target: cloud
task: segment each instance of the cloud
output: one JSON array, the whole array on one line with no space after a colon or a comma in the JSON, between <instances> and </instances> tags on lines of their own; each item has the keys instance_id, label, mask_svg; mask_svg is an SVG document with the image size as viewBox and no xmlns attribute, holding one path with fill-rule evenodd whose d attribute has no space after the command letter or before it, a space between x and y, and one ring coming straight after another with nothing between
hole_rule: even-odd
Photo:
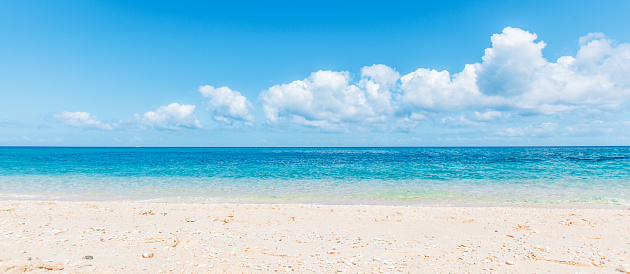
<instances>
[{"instance_id":1,"label":"cloud","mask_svg":"<svg viewBox=\"0 0 630 274\"><path fill-rule=\"evenodd\" d=\"M126 120L120 120L114 123L105 123L99 120L94 116L87 112L70 112L66 111L53 114L53 118L62 123L73 127L89 129L112 130L175 130L203 128L194 113L195 105L181 105L177 103L173 103L166 106L159 106L156 110L147 112L142 115L135 114Z\"/></svg>"},{"instance_id":2,"label":"cloud","mask_svg":"<svg viewBox=\"0 0 630 274\"><path fill-rule=\"evenodd\" d=\"M375 64L375 65L363 67L361 71L362 78L359 85L365 91L368 103L376 113L390 113L394 110L391 104L392 95L391 91L396 85L400 76L398 72L391 68L380 64Z\"/></svg>"},{"instance_id":3,"label":"cloud","mask_svg":"<svg viewBox=\"0 0 630 274\"><path fill-rule=\"evenodd\" d=\"M475 67L472 65L466 65L463 71L452 76L447 70L439 71L431 69L422 68L401 77L402 103L407 105L415 109L419 109L436 112L447 112L462 111L471 108L490 106L493 99L481 94L475 83L476 79Z\"/></svg>"},{"instance_id":4,"label":"cloud","mask_svg":"<svg viewBox=\"0 0 630 274\"><path fill-rule=\"evenodd\" d=\"M194 105L181 105L177 103L172 103L166 106L159 106L156 110L147 112L141 116L137 114L131 119L133 122L139 123L141 128L148 129L157 129L172 130L191 129L202 128L194 113L195 107Z\"/></svg>"},{"instance_id":5,"label":"cloud","mask_svg":"<svg viewBox=\"0 0 630 274\"><path fill-rule=\"evenodd\" d=\"M0 127L11 128L22 128L31 127L30 125L26 124L16 121L0 118Z\"/></svg>"},{"instance_id":6,"label":"cloud","mask_svg":"<svg viewBox=\"0 0 630 274\"><path fill-rule=\"evenodd\" d=\"M480 126L485 126L488 122L496 120L501 119L503 116L502 112L491 110L484 112L474 112L472 116L468 116L463 114L455 117L451 116L447 116L441 119L442 123L447 125L459 127Z\"/></svg>"},{"instance_id":7,"label":"cloud","mask_svg":"<svg viewBox=\"0 0 630 274\"><path fill-rule=\"evenodd\" d=\"M495 34L491 37L492 47L485 50L481 63L467 64L462 72L452 75L447 71L438 71L422 68L401 77L402 98L404 102L418 108L433 111L456 111L492 108L516 111L525 114L553 114L582 108L595 107L613 109L630 98L630 80L624 76L630 74L630 44L617 45L602 34L590 34L582 38L577 57L565 56L558 58L556 62L549 62L543 57L542 49L547 45L543 42L535 42L537 35L517 28L506 27L501 34Z\"/></svg>"},{"instance_id":8,"label":"cloud","mask_svg":"<svg viewBox=\"0 0 630 274\"><path fill-rule=\"evenodd\" d=\"M584 122L570 125L566 127L566 131L573 136L601 136L602 134L613 135L617 137L630 133L630 121L613 121L591 120L593 121Z\"/></svg>"},{"instance_id":9,"label":"cloud","mask_svg":"<svg viewBox=\"0 0 630 274\"><path fill-rule=\"evenodd\" d=\"M491 36L492 48L485 49L485 53L482 58L483 62L475 65L478 87L483 93L490 96L495 95L506 97L513 97L524 93L532 89L533 82L535 77L534 72L547 64L547 61L543 58L542 49L547 45L543 42L533 42L537 39L537 35L516 28L506 27L501 34L495 34Z\"/></svg>"},{"instance_id":10,"label":"cloud","mask_svg":"<svg viewBox=\"0 0 630 274\"><path fill-rule=\"evenodd\" d=\"M481 126L485 125L484 123L480 122L473 121L467 118L463 115L459 115L461 116L453 117L449 116L442 118L441 122L448 125L455 126L463 127L470 126Z\"/></svg>"},{"instance_id":11,"label":"cloud","mask_svg":"<svg viewBox=\"0 0 630 274\"><path fill-rule=\"evenodd\" d=\"M546 46L545 41L539 41L536 34L518 28L508 27L491 37L492 47L486 49L479 63L467 64L461 72L453 74L445 70L440 71L428 68L421 68L402 76L392 68L382 65L375 65L362 68L359 81L352 83L348 71L315 71L306 79L271 87L260 94L267 120L270 124L293 123L305 126L343 131L352 128L363 128L379 130L404 122L406 129L411 125L417 125L419 120L407 119L411 113L425 113L445 123L473 126L507 117L517 117L525 115L552 115L582 110L604 109L609 110L617 109L630 98L630 44L619 44L600 33L592 33L580 38L579 50L575 56L563 56L552 62L544 58L542 51ZM473 111L474 115L467 118L461 113ZM514 116L504 116L504 112L515 112ZM446 114L445 119L437 117Z\"/></svg>"},{"instance_id":12,"label":"cloud","mask_svg":"<svg viewBox=\"0 0 630 274\"><path fill-rule=\"evenodd\" d=\"M394 108L391 104L392 95L390 90L394 87L399 77L398 73L393 69L383 65L375 65L362 68L361 79L358 84L350 84L350 76L348 72L322 71L313 72L307 79L294 81L288 84L276 85L262 92L259 97L263 104L264 111L268 122L274 124L281 122L293 122L304 126L315 127L330 130L342 130L354 127L381 125L393 114Z\"/></svg>"},{"instance_id":13,"label":"cloud","mask_svg":"<svg viewBox=\"0 0 630 274\"><path fill-rule=\"evenodd\" d=\"M503 117L503 116L502 112L492 110L488 110L488 111L482 113L480 112L474 112L474 119L478 121L490 121L499 119Z\"/></svg>"},{"instance_id":14,"label":"cloud","mask_svg":"<svg viewBox=\"0 0 630 274\"><path fill-rule=\"evenodd\" d=\"M502 129L495 132L496 135L511 137L545 137L553 135L578 136L606 136L623 137L630 133L630 121L611 121L593 120L591 121L583 122L562 126L555 123L543 123L539 125L532 125L525 127L514 127Z\"/></svg>"},{"instance_id":15,"label":"cloud","mask_svg":"<svg viewBox=\"0 0 630 274\"><path fill-rule=\"evenodd\" d=\"M502 129L496 132L497 135L509 137L542 137L549 136L553 134L558 130L559 124L547 122L549 123L543 123L539 125L535 126L531 125L526 127L514 127Z\"/></svg>"},{"instance_id":16,"label":"cloud","mask_svg":"<svg viewBox=\"0 0 630 274\"><path fill-rule=\"evenodd\" d=\"M104 123L96 118L96 117L87 112L72 112L64 111L59 113L53 114L53 118L57 120L66 125L79 128L93 129L110 130L114 129L112 125Z\"/></svg>"},{"instance_id":17,"label":"cloud","mask_svg":"<svg viewBox=\"0 0 630 274\"><path fill-rule=\"evenodd\" d=\"M402 76L396 69L382 64L361 67L359 75L353 75L347 71L318 70L303 79L272 86L260 93L258 97L268 125L275 126L297 125L332 132L377 131L411 131L426 122L459 127L474 127L521 122L529 116L552 116L559 121L571 121L564 118L573 115L594 132L603 127L589 121L608 119L604 115L614 118L614 112L620 109L630 98L630 44L620 44L600 33L592 33L580 38L576 56L563 56L551 62L542 55L547 43L540 40L537 34L517 28L508 27L490 37L492 45L483 51L480 62L466 65L458 73L421 67ZM203 128L194 113L195 106L173 103L117 123L105 123L86 112L65 112L54 114L54 118L69 126L106 130L121 129L176 130L188 128ZM251 113L254 107L240 92L224 87L205 85L198 88L205 101L203 106L215 122L230 125L253 125L255 119ZM496 135L509 137L540 136L558 132L558 125L553 122L534 126L514 126L495 131ZM563 127L566 133L587 132L577 127ZM0 120L0 126L8 127L12 125Z\"/></svg>"},{"instance_id":18,"label":"cloud","mask_svg":"<svg viewBox=\"0 0 630 274\"><path fill-rule=\"evenodd\" d=\"M395 119L391 125L385 129L391 131L404 132L410 132L414 128L418 126L421 122L427 119L426 115L419 113L412 113L409 115L405 116Z\"/></svg>"},{"instance_id":19,"label":"cloud","mask_svg":"<svg viewBox=\"0 0 630 274\"><path fill-rule=\"evenodd\" d=\"M505 28L501 34L496 34L492 36L493 47L486 50L482 63L475 64L478 85L481 92L488 96L497 96L507 99L506 105L524 113L551 114L592 107L611 109L616 108L630 97L630 82L626 76L630 73L630 44L617 45L600 33L590 34L580 39L580 48L576 57L566 56L558 58L556 62L550 62L543 58L542 49L547 45L543 42L535 42L537 35L517 28Z\"/></svg>"},{"instance_id":20,"label":"cloud","mask_svg":"<svg viewBox=\"0 0 630 274\"><path fill-rule=\"evenodd\" d=\"M213 119L216 121L227 124L231 124L237 121L245 122L246 125L251 125L254 120L253 116L249 114L249 110L253 108L253 107L249 101L237 91L232 90L227 87L214 88L213 86L208 85L204 86L200 86L198 90L204 97L209 98L205 106L206 110L211 113Z\"/></svg>"}]
</instances>

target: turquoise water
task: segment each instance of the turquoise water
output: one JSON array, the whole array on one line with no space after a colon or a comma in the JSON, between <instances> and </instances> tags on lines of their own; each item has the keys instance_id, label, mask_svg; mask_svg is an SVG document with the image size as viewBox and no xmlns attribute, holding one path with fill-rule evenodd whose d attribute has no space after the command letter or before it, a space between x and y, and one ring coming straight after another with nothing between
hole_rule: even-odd
<instances>
[{"instance_id":1,"label":"turquoise water","mask_svg":"<svg viewBox=\"0 0 630 274\"><path fill-rule=\"evenodd\" d=\"M89 201L114 200L138 201L303 203L364 204L483 204L487 203L530 204L562 204L573 203L630 205L630 147L516 147L466 148L62 148L0 147L0 199L72 200Z\"/></svg>"}]
</instances>

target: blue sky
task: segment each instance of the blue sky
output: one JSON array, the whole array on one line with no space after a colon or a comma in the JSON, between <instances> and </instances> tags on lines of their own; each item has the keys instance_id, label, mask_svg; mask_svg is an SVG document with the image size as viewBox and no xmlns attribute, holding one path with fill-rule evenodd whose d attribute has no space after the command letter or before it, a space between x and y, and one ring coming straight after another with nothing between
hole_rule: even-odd
<instances>
[{"instance_id":1,"label":"blue sky","mask_svg":"<svg viewBox=\"0 0 630 274\"><path fill-rule=\"evenodd\" d=\"M241 1L0 1L0 145L57 146L476 146L503 145L630 145L630 34L629 1L378 1L325 1L302 3L295 1L248 2Z\"/></svg>"}]
</instances>

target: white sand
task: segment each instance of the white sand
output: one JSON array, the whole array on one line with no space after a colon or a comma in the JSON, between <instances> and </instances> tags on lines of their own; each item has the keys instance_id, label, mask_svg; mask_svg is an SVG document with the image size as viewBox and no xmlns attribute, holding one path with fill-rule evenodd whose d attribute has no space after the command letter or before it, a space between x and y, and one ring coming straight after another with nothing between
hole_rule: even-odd
<instances>
[{"instance_id":1,"label":"white sand","mask_svg":"<svg viewBox=\"0 0 630 274\"><path fill-rule=\"evenodd\" d=\"M541 272L562 273L619 273L624 264L630 264L630 209L465 207L369 206L269 205L229 204L225 205L100 202L62 202L0 201L0 272L42 271L57 270L64 272L94 272L155 273L160 272L237 273L287 271L329 273L333 272L372 273L472 272L523 273Z\"/></svg>"}]
</instances>

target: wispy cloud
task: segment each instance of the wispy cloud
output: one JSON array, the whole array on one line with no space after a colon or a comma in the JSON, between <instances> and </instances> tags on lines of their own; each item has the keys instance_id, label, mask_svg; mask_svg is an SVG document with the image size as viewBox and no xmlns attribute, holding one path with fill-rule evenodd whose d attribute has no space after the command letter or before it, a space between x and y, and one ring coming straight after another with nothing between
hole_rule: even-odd
<instances>
[{"instance_id":1,"label":"wispy cloud","mask_svg":"<svg viewBox=\"0 0 630 274\"><path fill-rule=\"evenodd\" d=\"M94 116L87 112L72 112L64 111L62 112L53 114L53 118L62 123L69 126L73 127L91 129L110 130L114 129L112 125L103 122L99 120Z\"/></svg>"},{"instance_id":2,"label":"wispy cloud","mask_svg":"<svg viewBox=\"0 0 630 274\"><path fill-rule=\"evenodd\" d=\"M489 110L485 112L474 112L474 119L478 121L490 121L499 119L503 117L503 116L502 112L491 110Z\"/></svg>"},{"instance_id":3,"label":"wispy cloud","mask_svg":"<svg viewBox=\"0 0 630 274\"><path fill-rule=\"evenodd\" d=\"M203 128L194 113L195 105L181 105L177 103L172 103L166 106L161 106L154 110L146 112L142 115L136 114L127 119L112 123L106 123L98 119L93 115L87 112L71 112L65 111L53 114L54 119L66 125L73 127L87 129L108 130L171 130L192 129Z\"/></svg>"},{"instance_id":4,"label":"wispy cloud","mask_svg":"<svg viewBox=\"0 0 630 274\"><path fill-rule=\"evenodd\" d=\"M502 129L496 132L497 135L509 137L543 137L551 135L555 133L559 129L559 125L555 123L543 123L539 125L532 125L525 127L513 127Z\"/></svg>"}]
</instances>

